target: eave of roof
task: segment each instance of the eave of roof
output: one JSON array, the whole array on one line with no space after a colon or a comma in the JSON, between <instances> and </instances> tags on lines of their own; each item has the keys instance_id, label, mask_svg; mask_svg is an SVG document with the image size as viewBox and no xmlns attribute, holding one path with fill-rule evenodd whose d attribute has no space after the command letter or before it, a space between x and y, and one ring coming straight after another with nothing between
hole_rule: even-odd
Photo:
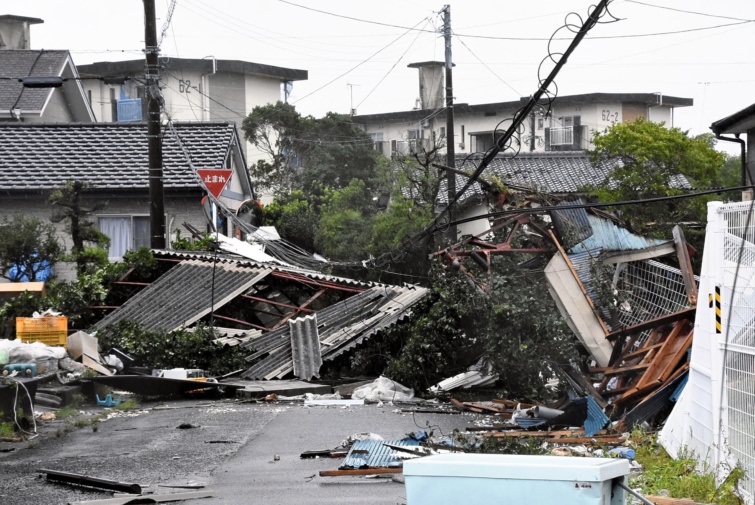
<instances>
[{"instance_id":1,"label":"eave of roof","mask_svg":"<svg viewBox=\"0 0 755 505\"><path fill-rule=\"evenodd\" d=\"M674 107L684 107L693 105L693 99L650 93L591 93L587 94L569 95L557 97L555 103L582 103L606 101L618 101L624 103L641 103L647 105L664 105ZM421 109L372 114L356 115L352 118L355 123L361 124L376 121L396 120L419 121L436 112L432 109ZM454 104L454 114L466 114L490 112L509 112L517 109L529 101L529 97L522 97L518 100L514 101L479 104L472 105L465 103ZM444 110L436 117L444 117ZM547 103L544 98L540 103Z\"/></svg>"},{"instance_id":2,"label":"eave of roof","mask_svg":"<svg viewBox=\"0 0 755 505\"><path fill-rule=\"evenodd\" d=\"M293 69L237 60L210 59L160 58L162 68L179 71L198 71L202 73L235 73L267 77L287 81L308 80L308 70ZM145 61L141 59L115 62L99 62L77 66L82 77L90 77L94 76L105 77L136 76L144 73Z\"/></svg>"},{"instance_id":3,"label":"eave of roof","mask_svg":"<svg viewBox=\"0 0 755 505\"><path fill-rule=\"evenodd\" d=\"M712 123L710 127L713 133L717 135L727 133L747 133L748 130L755 128L755 103L744 109Z\"/></svg>"}]
</instances>

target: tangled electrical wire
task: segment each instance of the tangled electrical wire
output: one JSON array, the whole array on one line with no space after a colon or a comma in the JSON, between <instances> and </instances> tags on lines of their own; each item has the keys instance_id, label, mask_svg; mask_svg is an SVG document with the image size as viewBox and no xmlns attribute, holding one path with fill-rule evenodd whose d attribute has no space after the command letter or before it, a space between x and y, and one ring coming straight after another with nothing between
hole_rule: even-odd
<instances>
[{"instance_id":1,"label":"tangled electrical wire","mask_svg":"<svg viewBox=\"0 0 755 505\"><path fill-rule=\"evenodd\" d=\"M500 152L511 152L512 157L518 156L521 146L521 136L524 132L523 122L532 112L548 117L551 112L551 107L559 92L554 80L557 74L589 30L599 23L611 23L619 20L608 11L608 5L614 0L602 0L596 5L591 6L586 19L573 12L567 15L563 25L554 31L548 43L548 52L538 67L538 89L525 104L512 115L497 124L493 133L494 142L492 147L483 153L470 154L463 162L475 157L480 157L479 163L462 188L456 192L446 205L424 229L412 236L405 236L398 247L377 257L359 262L335 262L319 259L309 252L285 240L267 240L257 227L242 219L207 190L208 199L216 206L218 213L223 215L233 226L263 243L267 254L289 265L317 271L325 266L357 267L382 269L393 263L400 262L410 250L417 248L429 237L439 233L445 233L453 223L451 211L459 200L480 177L488 165ZM168 115L167 127L176 140L200 187L204 185L193 164L191 157L173 123L172 118ZM567 49L562 52L555 51L552 46L562 29L575 34ZM548 75L543 78L544 68L549 61L555 65ZM161 106L164 99L160 96Z\"/></svg>"},{"instance_id":2,"label":"tangled electrical wire","mask_svg":"<svg viewBox=\"0 0 755 505\"><path fill-rule=\"evenodd\" d=\"M404 257L410 248L415 247L428 237L440 233L445 233L453 223L451 210L473 184L478 181L485 169L499 153L510 151L515 158L521 150L521 136L524 131L523 124L525 119L536 110L545 117L551 114L551 107L558 94L555 78L572 53L588 32L598 23L613 23L620 19L611 14L607 7L613 0L602 0L596 5L591 6L586 19L573 12L566 15L563 25L554 31L548 43L548 53L541 62L538 68L538 89L530 98L526 104L519 109L509 118L504 119L496 125L493 134L494 143L492 147L482 154L480 162L461 189L457 190L454 195L428 226L413 236L404 238L398 247L378 257L362 262L362 266L381 268ZM572 41L562 53L554 50L552 45L562 30L566 30L574 34ZM543 77L544 69L548 62L555 64L547 76ZM468 160L474 155L469 155L464 161Z\"/></svg>"}]
</instances>

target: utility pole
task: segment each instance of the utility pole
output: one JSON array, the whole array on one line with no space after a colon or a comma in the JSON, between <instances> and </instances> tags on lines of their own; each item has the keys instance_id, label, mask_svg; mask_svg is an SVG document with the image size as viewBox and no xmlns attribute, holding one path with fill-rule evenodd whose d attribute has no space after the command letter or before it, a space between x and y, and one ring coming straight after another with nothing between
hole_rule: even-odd
<instances>
[{"instance_id":1,"label":"utility pole","mask_svg":"<svg viewBox=\"0 0 755 505\"><path fill-rule=\"evenodd\" d=\"M443 13L445 48L445 76L446 110L446 140L447 144L446 149L447 156L446 165L455 170L455 148L454 125L453 93L452 70L451 27L451 16L450 5L445 5L442 11ZM450 203L454 200L456 193L455 172L451 170L446 170L447 186L447 190L449 206L448 211L449 221L453 223L454 217L453 209L450 208ZM457 242L457 231L455 225L450 225L448 231L448 237L451 243Z\"/></svg>"},{"instance_id":2,"label":"utility pole","mask_svg":"<svg viewBox=\"0 0 755 505\"><path fill-rule=\"evenodd\" d=\"M347 83L347 87L348 85L350 89L350 110L349 114L352 116L356 115L356 111L353 107L353 88L354 86L358 86L360 85L356 84Z\"/></svg>"},{"instance_id":3,"label":"utility pole","mask_svg":"<svg viewBox=\"0 0 755 505\"><path fill-rule=\"evenodd\" d=\"M148 106L148 138L149 172L150 226L150 248L155 249L165 249L166 245L164 198L163 183L161 128L161 111L159 85L159 50L157 37L154 0L143 0L145 13L145 41L146 69L145 76Z\"/></svg>"}]
</instances>

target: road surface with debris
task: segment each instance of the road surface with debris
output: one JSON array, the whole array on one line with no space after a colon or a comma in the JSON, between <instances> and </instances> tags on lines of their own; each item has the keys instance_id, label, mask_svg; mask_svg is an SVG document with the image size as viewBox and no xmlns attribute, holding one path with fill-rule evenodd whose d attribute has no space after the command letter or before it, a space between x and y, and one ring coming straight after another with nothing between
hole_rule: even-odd
<instances>
[{"instance_id":1,"label":"road surface with debris","mask_svg":"<svg viewBox=\"0 0 755 505\"><path fill-rule=\"evenodd\" d=\"M56 421L39 426L41 434L36 440L3 445L4 449L13 448L12 452L0 452L0 503L7 505L36 503L55 504L108 498L113 494L47 482L39 469L50 469L139 484L145 493L160 494L189 491L192 485L214 493L212 498L193 501L199 504L241 504L256 503L275 504L340 502L395 505L405 503L405 490L400 478L371 478L359 476L319 477L320 470L336 470L343 460L331 458L301 459L300 454L306 451L334 449L350 436L364 432L375 433L387 439L399 439L412 432L433 430L437 434L450 434L455 428L464 429L482 416L474 414L443 414L407 413L395 405L333 406L306 406L295 403L242 403L229 400L207 401L188 400L163 403L149 403L134 411L113 413L114 417L93 425L84 425L71 432L71 421Z\"/></svg>"}]
</instances>

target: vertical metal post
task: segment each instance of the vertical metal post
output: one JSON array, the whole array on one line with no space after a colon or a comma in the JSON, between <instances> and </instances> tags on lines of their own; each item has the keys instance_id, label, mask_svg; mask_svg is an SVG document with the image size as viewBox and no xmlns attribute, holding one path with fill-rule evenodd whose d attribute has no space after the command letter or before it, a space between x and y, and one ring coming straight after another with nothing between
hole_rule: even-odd
<instances>
[{"instance_id":1,"label":"vertical metal post","mask_svg":"<svg viewBox=\"0 0 755 505\"><path fill-rule=\"evenodd\" d=\"M453 92L452 69L451 18L450 5L445 5L442 11L443 13L445 48L445 76L446 110L446 150L447 156L446 165L455 170L455 147L454 124ZM455 171L446 171L447 179L447 191L449 204L454 200L456 194ZM455 225L449 226L448 236L451 243L457 242L457 230ZM449 217L449 221L453 222L454 218L453 209L449 206L448 213Z\"/></svg>"},{"instance_id":2,"label":"vertical metal post","mask_svg":"<svg viewBox=\"0 0 755 505\"><path fill-rule=\"evenodd\" d=\"M147 84L148 116L149 191L150 209L150 248L155 249L166 249L163 183L161 128L161 108L159 98L159 49L157 41L157 37L154 0L143 0L145 13L145 44L146 66L145 80Z\"/></svg>"}]
</instances>

